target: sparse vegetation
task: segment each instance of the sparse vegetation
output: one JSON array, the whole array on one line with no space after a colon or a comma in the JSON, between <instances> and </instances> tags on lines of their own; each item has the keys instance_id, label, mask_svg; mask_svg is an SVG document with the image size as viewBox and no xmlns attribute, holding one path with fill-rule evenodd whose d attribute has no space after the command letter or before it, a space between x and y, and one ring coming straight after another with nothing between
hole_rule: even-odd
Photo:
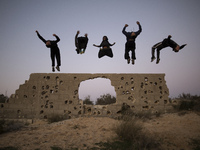
<instances>
[{"instance_id":1,"label":"sparse vegetation","mask_svg":"<svg viewBox=\"0 0 200 150\"><path fill-rule=\"evenodd\" d=\"M18 150L18 148L14 147L3 147L5 148L0 148L0 150Z\"/></svg>"},{"instance_id":2,"label":"sparse vegetation","mask_svg":"<svg viewBox=\"0 0 200 150\"><path fill-rule=\"evenodd\" d=\"M89 95L86 97L85 98L83 101L83 104L92 105L94 105L93 101L90 100L90 96Z\"/></svg>"},{"instance_id":3,"label":"sparse vegetation","mask_svg":"<svg viewBox=\"0 0 200 150\"><path fill-rule=\"evenodd\" d=\"M191 144L193 149L191 150L200 150L200 136L194 139L191 139L190 146Z\"/></svg>"},{"instance_id":4,"label":"sparse vegetation","mask_svg":"<svg viewBox=\"0 0 200 150\"><path fill-rule=\"evenodd\" d=\"M63 116L59 115L53 115L49 117L48 117L47 121L48 119L48 123L52 123L62 121L67 119Z\"/></svg>"},{"instance_id":5,"label":"sparse vegetation","mask_svg":"<svg viewBox=\"0 0 200 150\"><path fill-rule=\"evenodd\" d=\"M195 111L200 112L200 96L188 94L183 93L179 95L178 98L174 98L177 100L178 104L173 106L175 107L174 108L179 111Z\"/></svg>"},{"instance_id":6,"label":"sparse vegetation","mask_svg":"<svg viewBox=\"0 0 200 150\"><path fill-rule=\"evenodd\" d=\"M131 143L126 142L122 141L115 141L113 142L104 142L96 143L96 145L97 145L101 148L93 148L90 150L132 150L131 147Z\"/></svg>"},{"instance_id":7,"label":"sparse vegetation","mask_svg":"<svg viewBox=\"0 0 200 150\"><path fill-rule=\"evenodd\" d=\"M5 103L8 98L9 97L2 95L4 94L0 94L0 103Z\"/></svg>"},{"instance_id":8,"label":"sparse vegetation","mask_svg":"<svg viewBox=\"0 0 200 150\"><path fill-rule=\"evenodd\" d=\"M137 149L152 150L150 149L157 150L163 145L162 141L155 137L154 134L151 134L145 130L144 130L142 121L149 119L151 119L156 116L156 117L160 116L160 113L153 114L149 111L134 112L127 104L123 104L120 112L122 116L114 128L113 126L113 131L119 136L111 142L104 142L96 143L94 147L92 148L87 147L87 143L83 146L89 150L125 150L123 149L130 150L139 150ZM176 108L178 111L178 115L183 115L188 114L192 111L200 111L200 96L193 96L190 94L186 94L182 93L176 100L178 101ZM17 130L24 126L12 121L8 122L4 120L0 120L0 133ZM189 143L193 150L200 150L200 137L192 138ZM61 121L66 119L66 116L53 115L47 119L49 123ZM68 147L68 149L64 148L60 145L49 147L53 150L77 150L80 148L72 148ZM19 150L15 147L3 147L5 148L0 148L0 150ZM81 129L78 124L74 124L71 129L76 129L77 131ZM90 95L84 100L90 101ZM106 104L102 101L104 106ZM103 96L99 97L102 98Z\"/></svg>"},{"instance_id":9,"label":"sparse vegetation","mask_svg":"<svg viewBox=\"0 0 200 150\"><path fill-rule=\"evenodd\" d=\"M25 124L21 122L17 121L10 121L0 120L0 134L7 132L9 132L19 130L23 127L25 126Z\"/></svg>"},{"instance_id":10,"label":"sparse vegetation","mask_svg":"<svg viewBox=\"0 0 200 150\"><path fill-rule=\"evenodd\" d=\"M62 148L56 146L52 146L51 149L52 150L62 150Z\"/></svg>"},{"instance_id":11,"label":"sparse vegetation","mask_svg":"<svg viewBox=\"0 0 200 150\"><path fill-rule=\"evenodd\" d=\"M123 119L130 119L134 117L138 119L140 119L144 121L147 120L152 119L154 117L158 117L162 114L160 112L154 113L152 113L152 112L148 110L136 112L131 109L129 105L128 107L128 105L124 103L122 106L121 111L122 116L120 117Z\"/></svg>"},{"instance_id":12,"label":"sparse vegetation","mask_svg":"<svg viewBox=\"0 0 200 150\"><path fill-rule=\"evenodd\" d=\"M97 98L96 105L105 105L112 104L116 102L116 98L115 97L110 95L111 94L103 94L105 95L101 95L100 98Z\"/></svg>"},{"instance_id":13,"label":"sparse vegetation","mask_svg":"<svg viewBox=\"0 0 200 150\"><path fill-rule=\"evenodd\" d=\"M149 134L143 131L143 128L141 123L139 123L137 118L131 118L127 119L127 118L124 120L115 127L114 130L118 136L120 140L122 140L124 145L126 143L128 147L127 149L135 150L142 149L146 149L151 150L149 149L154 149L158 148L160 144Z\"/></svg>"}]
</instances>

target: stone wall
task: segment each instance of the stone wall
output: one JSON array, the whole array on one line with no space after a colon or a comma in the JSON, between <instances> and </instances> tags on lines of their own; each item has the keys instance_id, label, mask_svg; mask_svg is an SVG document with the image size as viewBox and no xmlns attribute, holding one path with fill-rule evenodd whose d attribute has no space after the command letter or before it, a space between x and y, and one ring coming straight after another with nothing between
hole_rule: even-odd
<instances>
[{"instance_id":1,"label":"stone wall","mask_svg":"<svg viewBox=\"0 0 200 150\"><path fill-rule=\"evenodd\" d=\"M153 113L165 112L171 109L168 96L169 96L169 91L167 87L166 82L164 78L166 74L81 74L49 73L35 73L30 75L30 79L20 86L18 90L12 95L6 103L0 103L0 117L2 118L17 119L21 118L32 119L42 119L51 117L53 115L58 115L63 116L67 118L71 118L85 115L106 116L118 116L121 112L122 106L126 106L126 108L129 108L136 112L143 111L149 111ZM112 86L114 86L116 94L116 103L108 105L83 105L82 101L79 98L79 87L81 82L87 80L96 78L105 78L110 80Z\"/></svg>"}]
</instances>

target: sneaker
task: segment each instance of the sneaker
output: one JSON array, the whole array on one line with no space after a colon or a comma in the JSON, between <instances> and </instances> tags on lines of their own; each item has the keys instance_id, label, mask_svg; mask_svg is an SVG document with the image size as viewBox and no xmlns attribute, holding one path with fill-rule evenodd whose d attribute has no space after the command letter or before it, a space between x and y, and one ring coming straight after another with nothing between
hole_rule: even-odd
<instances>
[{"instance_id":1,"label":"sneaker","mask_svg":"<svg viewBox=\"0 0 200 150\"><path fill-rule=\"evenodd\" d=\"M156 64L158 64L160 60L161 59L157 59Z\"/></svg>"},{"instance_id":2,"label":"sneaker","mask_svg":"<svg viewBox=\"0 0 200 150\"><path fill-rule=\"evenodd\" d=\"M55 68L53 66L52 68L52 72L55 72Z\"/></svg>"},{"instance_id":3,"label":"sneaker","mask_svg":"<svg viewBox=\"0 0 200 150\"><path fill-rule=\"evenodd\" d=\"M183 44L185 45L181 45L180 48L180 49L184 48L187 44Z\"/></svg>"},{"instance_id":4,"label":"sneaker","mask_svg":"<svg viewBox=\"0 0 200 150\"><path fill-rule=\"evenodd\" d=\"M128 65L130 62L130 58L128 58L127 61Z\"/></svg>"},{"instance_id":5,"label":"sneaker","mask_svg":"<svg viewBox=\"0 0 200 150\"><path fill-rule=\"evenodd\" d=\"M156 58L154 56L152 59L151 57L151 62L153 62Z\"/></svg>"},{"instance_id":6,"label":"sneaker","mask_svg":"<svg viewBox=\"0 0 200 150\"><path fill-rule=\"evenodd\" d=\"M132 63L134 66L135 61L134 63L134 59L132 59Z\"/></svg>"},{"instance_id":7,"label":"sneaker","mask_svg":"<svg viewBox=\"0 0 200 150\"><path fill-rule=\"evenodd\" d=\"M56 66L56 68L59 72L60 70L59 66Z\"/></svg>"}]
</instances>

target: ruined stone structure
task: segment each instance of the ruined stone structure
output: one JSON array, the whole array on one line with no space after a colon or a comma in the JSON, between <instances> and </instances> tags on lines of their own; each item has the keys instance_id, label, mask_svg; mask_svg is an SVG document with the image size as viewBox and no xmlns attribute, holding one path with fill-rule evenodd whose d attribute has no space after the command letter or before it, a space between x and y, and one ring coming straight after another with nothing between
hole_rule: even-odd
<instances>
[{"instance_id":1,"label":"ruined stone structure","mask_svg":"<svg viewBox=\"0 0 200 150\"><path fill-rule=\"evenodd\" d=\"M6 103L0 103L0 118L4 118L15 119L19 118L34 119L42 119L47 118L53 115L59 115L67 118L71 118L85 115L106 116L116 116L120 115L123 106L131 109L136 112L141 111L145 111L147 110L153 113L162 112L168 111L171 107L168 97L169 95L169 91L167 87L166 82L164 78L165 74L81 74L49 73L35 73L30 75L30 79L23 84L19 88L9 99ZM82 101L79 98L79 84L83 81L95 78L103 78L110 79L112 87L114 86L116 93L116 103L108 105L83 105Z\"/></svg>"}]
</instances>

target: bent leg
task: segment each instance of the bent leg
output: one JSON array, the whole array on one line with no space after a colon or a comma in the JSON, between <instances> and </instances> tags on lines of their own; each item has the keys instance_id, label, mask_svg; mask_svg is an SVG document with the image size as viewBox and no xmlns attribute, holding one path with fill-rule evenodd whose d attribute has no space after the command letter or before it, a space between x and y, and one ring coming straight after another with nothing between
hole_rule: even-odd
<instances>
[{"instance_id":1,"label":"bent leg","mask_svg":"<svg viewBox=\"0 0 200 150\"><path fill-rule=\"evenodd\" d=\"M113 54L112 49L108 49L107 48L106 53L107 56L112 58L113 56Z\"/></svg>"},{"instance_id":2,"label":"bent leg","mask_svg":"<svg viewBox=\"0 0 200 150\"><path fill-rule=\"evenodd\" d=\"M98 54L98 58L103 58L101 57L105 56L105 54L104 50L102 50L100 49Z\"/></svg>"},{"instance_id":3,"label":"bent leg","mask_svg":"<svg viewBox=\"0 0 200 150\"><path fill-rule=\"evenodd\" d=\"M162 43L156 46L157 50L157 62L156 63L158 64L160 60L160 51L164 48L168 46L164 46Z\"/></svg>"}]
</instances>

